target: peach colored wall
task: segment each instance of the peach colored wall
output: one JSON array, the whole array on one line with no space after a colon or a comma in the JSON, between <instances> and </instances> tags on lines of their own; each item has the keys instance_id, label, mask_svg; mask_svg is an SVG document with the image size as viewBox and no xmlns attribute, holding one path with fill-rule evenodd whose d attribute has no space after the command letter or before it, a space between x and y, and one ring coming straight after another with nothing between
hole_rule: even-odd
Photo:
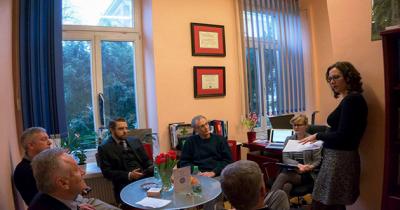
<instances>
[{"instance_id":1,"label":"peach colored wall","mask_svg":"<svg viewBox=\"0 0 400 210\"><path fill-rule=\"evenodd\" d=\"M150 71L154 71L154 83L157 105L152 111L158 112L158 130L160 138L161 152L169 149L169 141L168 124L172 122L190 122L191 118L198 114L202 114L211 119L223 119L229 121L229 137L242 140L243 131L240 125L240 118L242 111L240 76L241 72L240 63L238 59L239 54L237 30L239 24L236 20L235 0L167 0L152 0L151 4L144 2L144 9L151 7L151 22L148 16L149 10L142 13L147 16L143 27L145 32L152 32L152 35L144 34L145 42L153 41L153 66L146 66L146 74ZM195 57L191 55L190 22L225 25L226 57ZM193 95L193 66L226 66L226 97L195 99ZM151 24L152 30L145 29ZM152 128L157 126L149 123Z\"/></svg>"},{"instance_id":2,"label":"peach colored wall","mask_svg":"<svg viewBox=\"0 0 400 210\"><path fill-rule=\"evenodd\" d=\"M11 180L11 177L15 163L19 162L21 157L18 148L16 125L14 104L12 70L12 49L11 45L12 41L12 0L2 0L0 3L0 51L0 64L1 68L0 73L0 98L3 100L0 104L0 130L2 142L0 149L0 209L15 209Z\"/></svg>"},{"instance_id":3,"label":"peach colored wall","mask_svg":"<svg viewBox=\"0 0 400 210\"><path fill-rule=\"evenodd\" d=\"M330 91L324 79L324 76L327 66L338 60L347 60L352 62L360 72L363 78L364 88L364 95L367 101L369 109L368 126L360 146L360 154L362 163L361 182L361 195L355 204L347 209L373 210L380 209L381 201L383 166L384 140L384 90L383 63L381 41L371 41L371 1L359 0L348 1L344 0L302 0L302 7L307 9L310 13L310 17L312 24L314 65L315 69L316 81L320 88L316 91L317 96L316 102L319 106L317 109L321 110L321 114L320 119L326 119L327 115L336 107L338 102L334 100Z\"/></svg>"}]
</instances>

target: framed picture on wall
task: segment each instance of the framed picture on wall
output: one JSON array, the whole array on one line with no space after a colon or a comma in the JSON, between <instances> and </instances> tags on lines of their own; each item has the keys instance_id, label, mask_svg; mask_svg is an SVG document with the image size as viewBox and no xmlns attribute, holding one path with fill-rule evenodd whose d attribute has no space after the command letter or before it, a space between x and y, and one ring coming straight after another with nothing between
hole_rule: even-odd
<instances>
[{"instance_id":1,"label":"framed picture on wall","mask_svg":"<svg viewBox=\"0 0 400 210\"><path fill-rule=\"evenodd\" d=\"M225 71L225 67L219 66L193 66L194 76L194 97L197 98L203 97L226 96L226 86Z\"/></svg>"},{"instance_id":2,"label":"framed picture on wall","mask_svg":"<svg viewBox=\"0 0 400 210\"><path fill-rule=\"evenodd\" d=\"M192 52L192 56L217 56L224 57L226 56L225 43L224 26L220 25L215 25L199 23L191 23L191 36Z\"/></svg>"}]
</instances>

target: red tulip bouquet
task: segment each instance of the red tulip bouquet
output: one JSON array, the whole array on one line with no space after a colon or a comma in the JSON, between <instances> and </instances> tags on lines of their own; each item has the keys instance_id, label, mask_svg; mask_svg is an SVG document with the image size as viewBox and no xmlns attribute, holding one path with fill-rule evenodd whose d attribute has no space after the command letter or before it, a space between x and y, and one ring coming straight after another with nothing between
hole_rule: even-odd
<instances>
[{"instance_id":1,"label":"red tulip bouquet","mask_svg":"<svg viewBox=\"0 0 400 210\"><path fill-rule=\"evenodd\" d=\"M162 182L162 187L163 191L168 191L172 190L171 176L172 176L173 169L176 165L178 161L177 162L176 152L172 150L170 150L170 151L166 153L162 153L155 157L155 164L158 169L159 174Z\"/></svg>"}]
</instances>

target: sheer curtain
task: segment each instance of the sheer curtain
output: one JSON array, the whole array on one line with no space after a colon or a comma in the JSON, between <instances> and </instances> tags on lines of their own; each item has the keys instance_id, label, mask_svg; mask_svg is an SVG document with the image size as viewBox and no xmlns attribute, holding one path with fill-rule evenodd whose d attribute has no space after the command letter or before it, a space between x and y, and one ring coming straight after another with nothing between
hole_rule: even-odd
<instances>
[{"instance_id":1,"label":"sheer curtain","mask_svg":"<svg viewBox=\"0 0 400 210\"><path fill-rule=\"evenodd\" d=\"M302 50L302 43L299 4L298 0L242 0L242 13L247 77L248 101L250 111L256 112L263 116L268 115L276 115L288 113L305 111L306 103L304 77L304 70Z\"/></svg>"}]
</instances>

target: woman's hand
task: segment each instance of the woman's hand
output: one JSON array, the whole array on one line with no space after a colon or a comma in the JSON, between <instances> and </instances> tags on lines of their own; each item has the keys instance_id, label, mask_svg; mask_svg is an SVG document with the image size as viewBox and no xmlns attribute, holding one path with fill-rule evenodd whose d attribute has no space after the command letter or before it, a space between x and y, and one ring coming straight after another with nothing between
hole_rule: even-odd
<instances>
[{"instance_id":1,"label":"woman's hand","mask_svg":"<svg viewBox=\"0 0 400 210\"><path fill-rule=\"evenodd\" d=\"M311 135L300 140L299 139L299 143L303 144L310 143L315 143L317 139L316 138L317 134L312 134L314 135Z\"/></svg>"},{"instance_id":2,"label":"woman's hand","mask_svg":"<svg viewBox=\"0 0 400 210\"><path fill-rule=\"evenodd\" d=\"M301 174L304 173L308 172L313 170L313 167L311 165L307 165L299 164L297 165L299 169L296 171Z\"/></svg>"}]
</instances>

